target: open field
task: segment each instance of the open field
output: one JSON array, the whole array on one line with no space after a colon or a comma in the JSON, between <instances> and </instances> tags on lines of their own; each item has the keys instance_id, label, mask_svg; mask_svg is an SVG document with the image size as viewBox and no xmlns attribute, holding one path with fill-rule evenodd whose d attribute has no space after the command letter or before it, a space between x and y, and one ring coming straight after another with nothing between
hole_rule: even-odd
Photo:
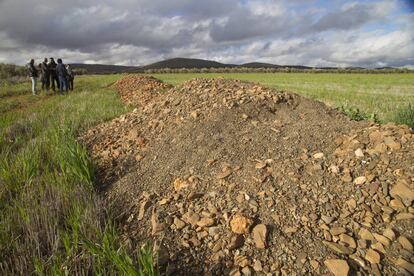
<instances>
[{"instance_id":1,"label":"open field","mask_svg":"<svg viewBox=\"0 0 414 276\"><path fill-rule=\"evenodd\" d=\"M257 82L265 86L297 93L326 103L336 107L345 106L358 108L365 113L369 114L376 113L381 121L394 121L397 111L402 108L406 108L410 103L414 108L414 74L322 74L294 73L256 74L257 73L219 74L211 73L213 74L152 74L157 78L174 85L181 83L186 80L198 77L204 77L208 78L219 77L229 78Z\"/></svg>"},{"instance_id":2,"label":"open field","mask_svg":"<svg viewBox=\"0 0 414 276\"><path fill-rule=\"evenodd\" d=\"M106 75L102 76L78 76L75 81L75 91L67 96L31 95L29 82L0 87L0 274L29 274L35 272L40 274L73 273L86 270L91 273L112 274L116 273L132 275L147 271L145 275L154 274L151 260L148 251L121 248L119 233L111 220L112 216L95 190L94 167L85 149L76 141L82 131L131 111L132 107L125 107L112 85L123 75ZM371 75L363 74L342 75L338 74L248 74L159 74L153 75L167 83L176 85L195 77L225 77L257 82L269 87L295 92L337 106L347 105L360 108L364 113L376 113L383 122L395 120L397 110L414 104L414 78L412 74Z\"/></svg>"}]
</instances>

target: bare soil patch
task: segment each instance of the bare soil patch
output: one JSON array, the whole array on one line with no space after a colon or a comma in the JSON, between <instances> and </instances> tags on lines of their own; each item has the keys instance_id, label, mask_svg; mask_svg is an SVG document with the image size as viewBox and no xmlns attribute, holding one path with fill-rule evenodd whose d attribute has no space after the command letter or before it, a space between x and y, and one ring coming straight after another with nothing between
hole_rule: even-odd
<instances>
[{"instance_id":1,"label":"bare soil patch","mask_svg":"<svg viewBox=\"0 0 414 276\"><path fill-rule=\"evenodd\" d=\"M253 83L221 79L194 79L172 88L152 78L132 74L116 84L123 101L136 106L135 111L89 130L81 137L99 167L99 178L108 201L112 205L123 227L125 242L134 247L149 239L155 240L160 253L160 266L168 273L191 275L205 274L220 275L280 274L285 275L318 274L330 272L336 275L359 272L363 274L383 274L413 273L414 136L408 127L389 124L382 126L368 122L356 122L322 103L291 93L269 89Z\"/></svg>"}]
</instances>

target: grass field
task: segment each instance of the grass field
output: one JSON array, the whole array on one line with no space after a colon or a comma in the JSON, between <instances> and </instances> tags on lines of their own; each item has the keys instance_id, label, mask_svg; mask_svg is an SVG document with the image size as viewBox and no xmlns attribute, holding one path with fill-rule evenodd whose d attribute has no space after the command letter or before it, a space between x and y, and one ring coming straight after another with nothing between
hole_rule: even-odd
<instances>
[{"instance_id":1,"label":"grass field","mask_svg":"<svg viewBox=\"0 0 414 276\"><path fill-rule=\"evenodd\" d=\"M109 87L120 75L78 77L76 91L66 96L32 96L29 90L30 83L0 87L0 275L29 275L33 274L46 275L98 274L147 275L154 275L150 250L128 250L122 247L115 226L94 187L94 168L84 149L76 140L79 132L103 121L108 120L130 110L121 103L116 91Z\"/></svg>"},{"instance_id":2,"label":"grass field","mask_svg":"<svg viewBox=\"0 0 414 276\"><path fill-rule=\"evenodd\" d=\"M192 78L199 77L220 77L237 79L256 82L266 86L282 90L294 92L326 103L332 106L339 107L343 106L347 110L350 108L357 108L362 112L368 115L375 113L382 122L395 121L401 121L401 117L411 116L414 120L414 74L330 74L322 73L318 74L304 73L249 73L223 74L209 73L207 74L154 74L152 75L168 83L175 85ZM411 112L407 107L411 105Z\"/></svg>"},{"instance_id":3,"label":"grass field","mask_svg":"<svg viewBox=\"0 0 414 276\"><path fill-rule=\"evenodd\" d=\"M117 229L95 189L94 168L84 149L76 140L78 133L96 124L110 119L131 110L122 104L117 94L110 85L123 75L107 75L103 76L81 76L76 79L75 91L66 96L45 95L31 96L29 82L0 87L0 274L81 274L100 274L155 275L150 249L140 250L126 249L121 246ZM295 92L337 106L347 105L360 108L364 113L375 113L384 121L401 120L414 122L414 112L407 107L410 103L414 108L414 74L373 75L361 74L260 74L248 73L244 74L164 74L154 75L167 83L176 84L195 77L215 77L220 76L257 82L270 87ZM398 110L403 110L402 116Z\"/></svg>"}]
</instances>

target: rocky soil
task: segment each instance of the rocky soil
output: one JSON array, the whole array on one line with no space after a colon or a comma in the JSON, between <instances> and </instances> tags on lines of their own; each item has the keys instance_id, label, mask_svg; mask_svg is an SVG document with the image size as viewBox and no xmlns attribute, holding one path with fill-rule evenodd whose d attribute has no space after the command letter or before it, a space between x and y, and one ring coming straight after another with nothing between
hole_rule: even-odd
<instances>
[{"instance_id":1,"label":"rocky soil","mask_svg":"<svg viewBox=\"0 0 414 276\"><path fill-rule=\"evenodd\" d=\"M414 136L408 126L380 125L368 122L355 122L321 103L290 93L268 89L256 84L224 79L193 79L173 88L147 76L129 75L116 84L122 100L137 107L134 111L89 130L80 137L98 165L100 183L123 228L125 243L133 248L148 240L153 240L159 253L159 265L166 274L199 275L294 275L310 274L353 275L409 275L414 273L413 241L414 197Z\"/></svg>"}]
</instances>

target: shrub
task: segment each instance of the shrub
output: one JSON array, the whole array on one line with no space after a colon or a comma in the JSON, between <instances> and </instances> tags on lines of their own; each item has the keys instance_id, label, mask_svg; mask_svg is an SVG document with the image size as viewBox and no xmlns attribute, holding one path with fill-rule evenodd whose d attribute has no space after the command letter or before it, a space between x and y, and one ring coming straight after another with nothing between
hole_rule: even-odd
<instances>
[{"instance_id":1,"label":"shrub","mask_svg":"<svg viewBox=\"0 0 414 276\"><path fill-rule=\"evenodd\" d=\"M341 105L343 106L339 107L339 110L345 114L353 120L357 121L366 120L370 120L375 122L378 123L380 122L378 118L377 114L374 113L368 114L360 110L359 108L355 107L350 107L346 105Z\"/></svg>"}]
</instances>

